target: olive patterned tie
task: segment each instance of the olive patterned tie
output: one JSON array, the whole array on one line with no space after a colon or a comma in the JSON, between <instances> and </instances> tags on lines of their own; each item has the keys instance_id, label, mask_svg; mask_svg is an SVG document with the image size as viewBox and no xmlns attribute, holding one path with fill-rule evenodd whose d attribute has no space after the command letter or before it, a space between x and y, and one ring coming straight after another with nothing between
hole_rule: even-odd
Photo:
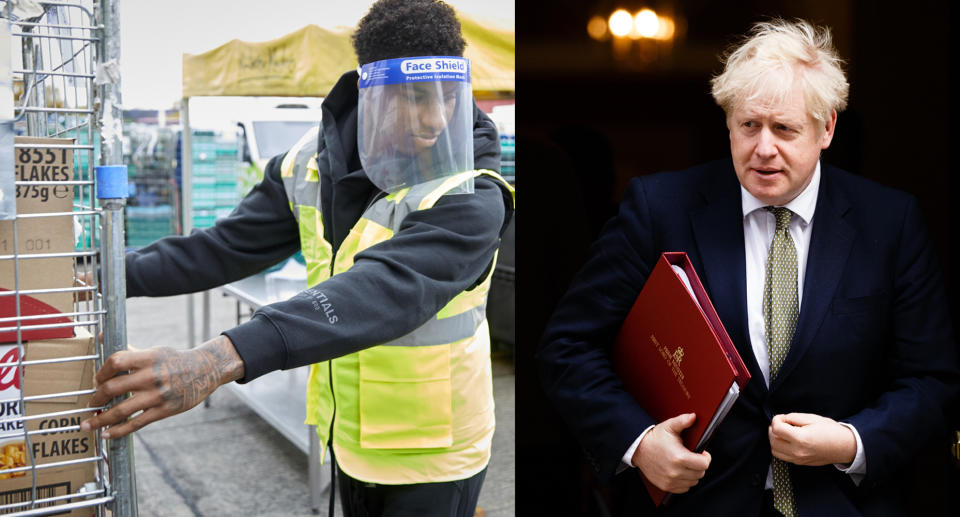
<instances>
[{"instance_id":1,"label":"olive patterned tie","mask_svg":"<svg viewBox=\"0 0 960 517\"><path fill-rule=\"evenodd\" d=\"M797 280L798 270L796 249L789 233L789 224L793 214L789 209L781 207L765 207L776 217L776 227L768 255L763 298L763 311L769 359L770 384L772 384L788 352L796 327L799 309ZM796 517L798 514L787 463L774 457L772 463L774 507L786 517Z\"/></svg>"}]
</instances>

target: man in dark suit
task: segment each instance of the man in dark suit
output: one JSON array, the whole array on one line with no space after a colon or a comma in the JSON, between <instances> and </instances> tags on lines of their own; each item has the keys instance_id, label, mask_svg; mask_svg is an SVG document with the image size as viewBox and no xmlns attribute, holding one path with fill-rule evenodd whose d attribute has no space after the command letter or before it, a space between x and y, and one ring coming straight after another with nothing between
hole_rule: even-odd
<instances>
[{"instance_id":1,"label":"man in dark suit","mask_svg":"<svg viewBox=\"0 0 960 517\"><path fill-rule=\"evenodd\" d=\"M849 88L828 30L804 23L775 21L757 24L746 40L726 58L725 71L713 80L713 95L727 115L732 159L632 180L616 217L606 227L589 260L554 313L537 356L545 389L567 421L602 479L638 471L659 488L682 495L661 510L669 515L897 515L907 512L899 476L925 442L945 430L946 411L956 394L960 377L944 291L935 258L914 198L819 162L820 152L831 144L839 111L845 107ZM705 451L698 454L684 448L679 434L702 415L681 415L656 423L624 389L610 362L610 345L661 252L686 251L753 378ZM637 475L636 492L644 491Z\"/></svg>"}]
</instances>

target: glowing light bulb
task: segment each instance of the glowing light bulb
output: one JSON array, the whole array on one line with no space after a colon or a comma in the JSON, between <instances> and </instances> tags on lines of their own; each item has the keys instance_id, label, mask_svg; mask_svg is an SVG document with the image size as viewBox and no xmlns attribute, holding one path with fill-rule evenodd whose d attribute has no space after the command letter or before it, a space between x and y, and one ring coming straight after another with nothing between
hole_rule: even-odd
<instances>
[{"instance_id":1,"label":"glowing light bulb","mask_svg":"<svg viewBox=\"0 0 960 517\"><path fill-rule=\"evenodd\" d=\"M633 18L630 13L623 9L619 9L612 13L608 22L611 34L620 37L626 36L632 30L633 24Z\"/></svg>"},{"instance_id":2,"label":"glowing light bulb","mask_svg":"<svg viewBox=\"0 0 960 517\"><path fill-rule=\"evenodd\" d=\"M654 37L657 33L659 28L659 23L657 14L652 9L646 8L638 12L633 20L635 29L638 34L643 37L650 38Z\"/></svg>"},{"instance_id":3,"label":"glowing light bulb","mask_svg":"<svg viewBox=\"0 0 960 517\"><path fill-rule=\"evenodd\" d=\"M592 17L588 22L587 29L588 34L595 40L601 40L606 35L607 29L607 22L601 16L597 15Z\"/></svg>"},{"instance_id":4,"label":"glowing light bulb","mask_svg":"<svg viewBox=\"0 0 960 517\"><path fill-rule=\"evenodd\" d=\"M659 17L659 25L657 33L654 37L660 40L669 40L673 38L675 33L675 23L670 17Z\"/></svg>"}]
</instances>

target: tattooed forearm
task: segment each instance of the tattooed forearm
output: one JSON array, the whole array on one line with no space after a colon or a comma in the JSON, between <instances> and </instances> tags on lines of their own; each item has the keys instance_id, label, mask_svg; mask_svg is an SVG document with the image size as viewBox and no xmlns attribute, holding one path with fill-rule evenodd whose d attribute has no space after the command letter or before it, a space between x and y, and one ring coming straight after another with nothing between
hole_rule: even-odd
<instances>
[{"instance_id":1,"label":"tattooed forearm","mask_svg":"<svg viewBox=\"0 0 960 517\"><path fill-rule=\"evenodd\" d=\"M244 364L229 338L223 335L220 335L201 346L200 351L210 355L216 365L216 369L220 374L219 384L223 384L237 380L243 377L244 373Z\"/></svg>"},{"instance_id":2,"label":"tattooed forearm","mask_svg":"<svg viewBox=\"0 0 960 517\"><path fill-rule=\"evenodd\" d=\"M157 388L170 411L177 412L191 408L207 397L220 385L241 378L244 372L243 363L229 339L224 336L218 336L198 348L184 352L177 352L169 349L161 350L153 365Z\"/></svg>"},{"instance_id":3,"label":"tattooed forearm","mask_svg":"<svg viewBox=\"0 0 960 517\"><path fill-rule=\"evenodd\" d=\"M132 393L130 397L116 403L103 412L94 415L81 423L81 429L86 430L107 427L102 436L109 439L121 438L155 421L180 413L198 404L222 384L243 378L245 370L242 360L227 336L218 336L195 349L181 350L161 348L139 351L121 351L111 355L96 374L97 390L88 402L91 407L98 407L125 393Z\"/></svg>"}]
</instances>

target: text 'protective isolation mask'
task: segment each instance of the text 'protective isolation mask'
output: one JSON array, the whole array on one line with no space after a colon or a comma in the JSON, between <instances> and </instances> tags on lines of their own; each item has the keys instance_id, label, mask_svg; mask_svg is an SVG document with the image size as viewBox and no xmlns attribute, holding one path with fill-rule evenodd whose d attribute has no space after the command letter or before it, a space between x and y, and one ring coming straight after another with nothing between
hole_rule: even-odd
<instances>
[{"instance_id":1,"label":"text 'protective isolation mask'","mask_svg":"<svg viewBox=\"0 0 960 517\"><path fill-rule=\"evenodd\" d=\"M369 179L383 191L392 192L418 184L451 176L474 168L473 140L473 109L469 60L459 57L429 56L391 59L365 64L360 68L358 131L359 158ZM471 178L452 191L459 193L474 192Z\"/></svg>"}]
</instances>

